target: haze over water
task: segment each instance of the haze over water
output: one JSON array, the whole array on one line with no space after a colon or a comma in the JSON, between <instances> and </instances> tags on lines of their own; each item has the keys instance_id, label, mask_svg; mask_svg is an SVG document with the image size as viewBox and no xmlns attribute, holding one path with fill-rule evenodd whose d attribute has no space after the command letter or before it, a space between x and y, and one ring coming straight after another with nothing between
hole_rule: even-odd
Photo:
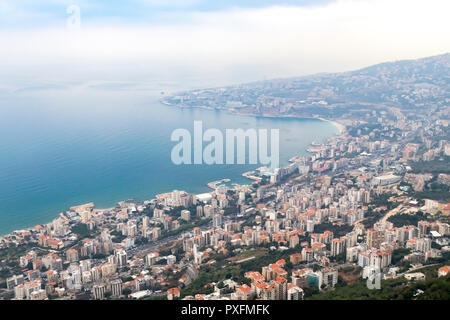
<instances>
[{"instance_id":1,"label":"haze over water","mask_svg":"<svg viewBox=\"0 0 450 320\"><path fill-rule=\"evenodd\" d=\"M240 176L243 172L256 168L261 165L173 165L169 156L175 143L170 141L171 132L179 127L192 131L194 120L203 120L204 129L217 128L224 133L227 128L253 128L280 129L280 164L284 166L293 155L307 155L306 149L312 141L320 142L337 133L337 128L330 123L312 119L273 119L231 115L226 113L199 109L183 109L165 106L159 103L160 92L155 90L137 102L128 103L126 99L105 103L95 99L79 102L79 107L58 102L58 95L49 97L50 103L30 101L0 108L0 234L48 222L71 206L93 201L99 209L113 206L119 201L132 198L140 200L151 199L154 195L176 189L196 193L211 191L205 183L224 178L230 178L233 182L247 184L252 182Z\"/></svg>"}]
</instances>

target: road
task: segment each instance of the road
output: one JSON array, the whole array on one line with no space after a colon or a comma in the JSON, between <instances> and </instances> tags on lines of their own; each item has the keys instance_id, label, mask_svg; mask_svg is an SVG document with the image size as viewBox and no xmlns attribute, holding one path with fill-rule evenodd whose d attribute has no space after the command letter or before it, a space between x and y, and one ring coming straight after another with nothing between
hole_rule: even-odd
<instances>
[{"instance_id":1,"label":"road","mask_svg":"<svg viewBox=\"0 0 450 320\"><path fill-rule=\"evenodd\" d=\"M424 265L412 268L411 268L408 270L400 274L397 274L394 278L394 279L397 278L404 276L404 275L412 272L415 271L425 268L438 265L439 264L431 264L429 265Z\"/></svg>"},{"instance_id":2,"label":"road","mask_svg":"<svg viewBox=\"0 0 450 320\"><path fill-rule=\"evenodd\" d=\"M380 222L384 223L386 222L388 218L399 213L404 207L401 203L399 206L391 210L384 216L379 220Z\"/></svg>"},{"instance_id":3,"label":"road","mask_svg":"<svg viewBox=\"0 0 450 320\"><path fill-rule=\"evenodd\" d=\"M186 235L192 232L182 232L184 233L177 234L160 240L154 241L129 249L127 252L130 255L135 255L138 257L144 257L147 253L156 251L159 246L166 245L172 242L183 239L185 235ZM210 222L200 227L200 230L206 230L211 229L213 225L212 220ZM223 223L226 223L236 219L225 215L223 218Z\"/></svg>"}]
</instances>

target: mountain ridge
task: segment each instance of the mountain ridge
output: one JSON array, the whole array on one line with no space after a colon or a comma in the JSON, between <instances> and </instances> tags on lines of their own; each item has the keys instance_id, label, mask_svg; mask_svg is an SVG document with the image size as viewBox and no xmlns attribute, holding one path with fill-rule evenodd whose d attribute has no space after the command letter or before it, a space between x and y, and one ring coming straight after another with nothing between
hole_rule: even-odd
<instances>
[{"instance_id":1,"label":"mountain ridge","mask_svg":"<svg viewBox=\"0 0 450 320\"><path fill-rule=\"evenodd\" d=\"M334 118L348 111L367 106L413 110L424 107L436 109L448 106L450 102L450 52L445 54L412 60L401 60L393 62L385 62L356 70L337 73L323 73L300 77L266 80L225 87L193 90L184 92L177 95L162 98L166 104L184 107L199 107L213 109L223 109L233 112L258 115L309 117L325 117Z\"/></svg>"}]
</instances>

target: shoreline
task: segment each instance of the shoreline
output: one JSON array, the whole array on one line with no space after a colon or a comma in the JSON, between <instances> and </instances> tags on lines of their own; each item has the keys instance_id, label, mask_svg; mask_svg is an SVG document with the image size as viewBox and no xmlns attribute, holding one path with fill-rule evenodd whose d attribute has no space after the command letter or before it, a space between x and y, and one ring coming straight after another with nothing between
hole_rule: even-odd
<instances>
[{"instance_id":1,"label":"shoreline","mask_svg":"<svg viewBox=\"0 0 450 320\"><path fill-rule=\"evenodd\" d=\"M287 116L280 116L268 114L256 115L257 114L246 113L232 112L229 110L217 109L222 112L225 111L230 114L235 115L254 117L268 118L291 119L315 119L331 123L340 131L336 134L341 135L344 130L345 130L345 126L339 123L334 120L330 120L318 117L309 117ZM28 232L35 229L36 226L44 226L53 223L57 219L61 217L61 214L65 216L65 212L69 211L72 206L64 210L63 210L56 215L55 217L48 222L44 223L39 223L34 226L26 227L20 229L16 229L4 234L0 234L0 239L7 237L19 232ZM245 172L239 175L248 180L250 184L256 181L259 181L258 177L250 175L251 171ZM191 107L184 107L176 105L171 104L160 100L159 102L165 106L176 107L182 109L186 109ZM192 107L198 109L214 111L215 110L211 108L199 107ZM213 181L211 182L207 182L206 185L209 189L213 189L209 186L218 181ZM97 208L94 210L107 210L112 207L106 208ZM142 202L147 201L152 199L142 200L137 202ZM232 181L230 178L223 179L224 180ZM115 203L118 203L127 200L120 200ZM297 155L292 156L296 157Z\"/></svg>"},{"instance_id":2,"label":"shoreline","mask_svg":"<svg viewBox=\"0 0 450 320\"><path fill-rule=\"evenodd\" d=\"M236 111L233 109L216 109L208 107L199 106L191 107L173 104L167 102L160 99L160 103L166 106L178 108L183 109L198 109L214 111L226 112L229 114L235 115L265 118L274 119L274 118L281 119L316 119L333 124L338 130L338 135L340 135L345 131L346 127L345 125L339 122L335 119L328 119L320 117L294 116L296 115L284 115L262 114L247 113Z\"/></svg>"},{"instance_id":3,"label":"shoreline","mask_svg":"<svg viewBox=\"0 0 450 320\"><path fill-rule=\"evenodd\" d=\"M319 119L323 121L328 122L332 124L336 127L338 128L339 134L340 136L345 130L346 126L342 124L335 120L327 119L319 117L320 118L316 118Z\"/></svg>"}]
</instances>

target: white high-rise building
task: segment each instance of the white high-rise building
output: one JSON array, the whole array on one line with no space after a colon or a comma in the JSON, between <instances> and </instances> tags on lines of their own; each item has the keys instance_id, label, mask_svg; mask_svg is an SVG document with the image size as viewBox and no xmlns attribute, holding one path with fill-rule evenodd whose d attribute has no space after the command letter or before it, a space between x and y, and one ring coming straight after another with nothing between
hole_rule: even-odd
<instances>
[{"instance_id":1,"label":"white high-rise building","mask_svg":"<svg viewBox=\"0 0 450 320\"><path fill-rule=\"evenodd\" d=\"M106 285L104 284L97 284L93 286L92 289L93 298L97 300L99 300L104 299L106 290Z\"/></svg>"},{"instance_id":2,"label":"white high-rise building","mask_svg":"<svg viewBox=\"0 0 450 320\"><path fill-rule=\"evenodd\" d=\"M112 281L111 282L111 292L113 297L119 297L122 293L122 280L120 279L116 279Z\"/></svg>"}]
</instances>

